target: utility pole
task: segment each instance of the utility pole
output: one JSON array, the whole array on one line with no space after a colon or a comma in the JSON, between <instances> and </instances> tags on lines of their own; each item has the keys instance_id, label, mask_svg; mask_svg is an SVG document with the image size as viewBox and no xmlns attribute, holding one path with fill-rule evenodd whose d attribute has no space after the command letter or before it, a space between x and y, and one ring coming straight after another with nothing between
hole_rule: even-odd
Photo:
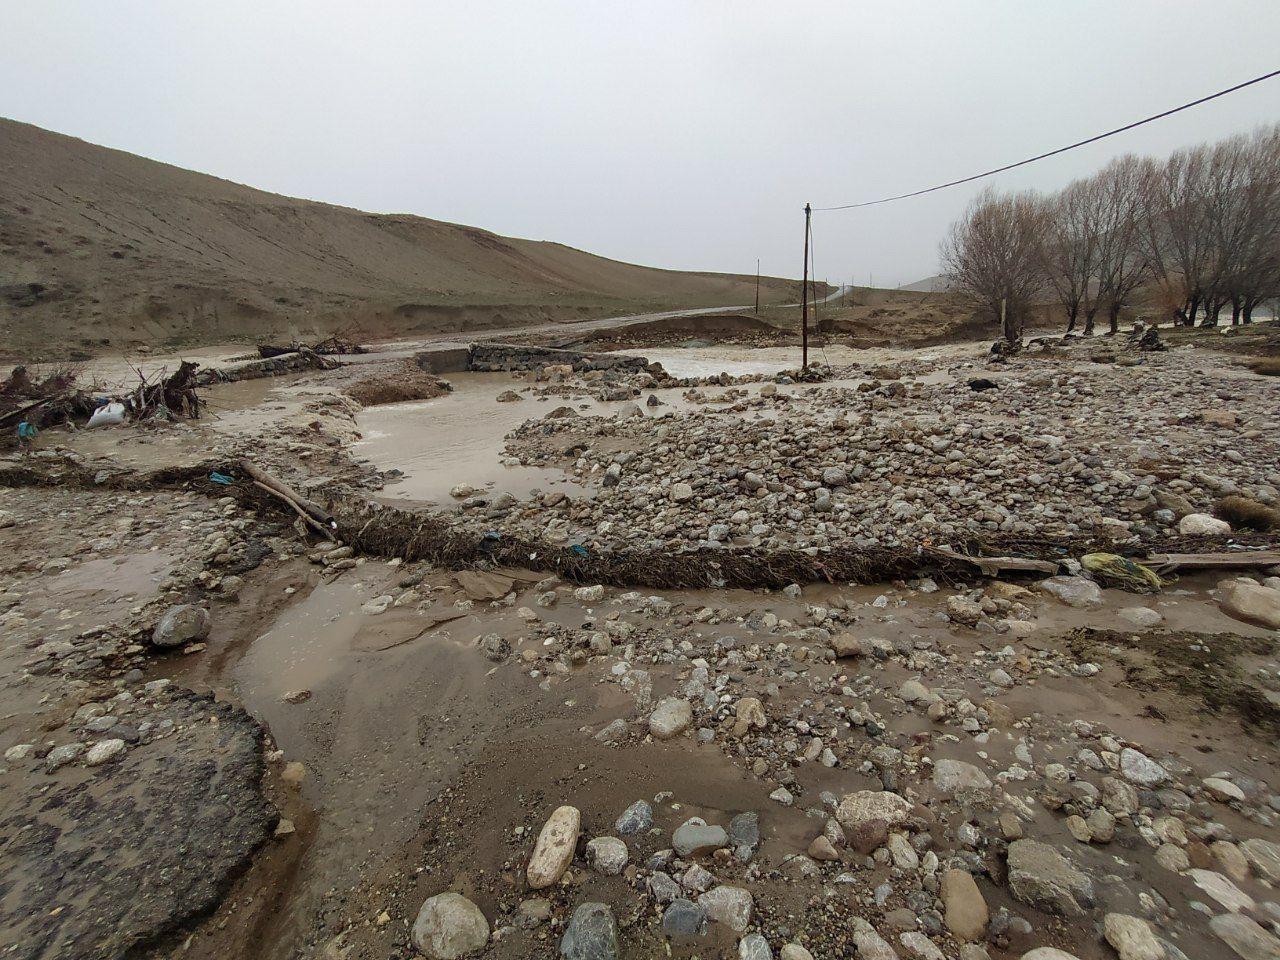
<instances>
[{"instance_id":1,"label":"utility pole","mask_svg":"<svg viewBox=\"0 0 1280 960\"><path fill-rule=\"evenodd\" d=\"M808 286L809 264L809 245L811 210L811 205L806 202L805 209L804 257L802 288L802 369L807 371L808 363Z\"/></svg>"},{"instance_id":2,"label":"utility pole","mask_svg":"<svg viewBox=\"0 0 1280 960\"><path fill-rule=\"evenodd\" d=\"M758 257L757 262L757 267L755 291L755 314L759 316L760 308L759 294L760 278L760 261Z\"/></svg>"}]
</instances>

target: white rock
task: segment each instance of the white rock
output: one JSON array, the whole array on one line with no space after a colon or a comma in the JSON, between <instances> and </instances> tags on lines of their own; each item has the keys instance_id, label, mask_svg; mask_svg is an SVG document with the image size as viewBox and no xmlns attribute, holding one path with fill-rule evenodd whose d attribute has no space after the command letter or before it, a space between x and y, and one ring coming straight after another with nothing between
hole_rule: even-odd
<instances>
[{"instance_id":1,"label":"white rock","mask_svg":"<svg viewBox=\"0 0 1280 960\"><path fill-rule=\"evenodd\" d=\"M581 828L581 815L579 809L565 804L554 811L543 826L535 845L527 870L527 877L530 888L542 889L559 881L572 861Z\"/></svg>"},{"instance_id":2,"label":"white rock","mask_svg":"<svg viewBox=\"0 0 1280 960\"><path fill-rule=\"evenodd\" d=\"M688 728L692 721L692 707L689 701L682 698L668 697L659 701L649 718L649 728L651 735L660 740L667 740L677 736Z\"/></svg>"},{"instance_id":3,"label":"white rock","mask_svg":"<svg viewBox=\"0 0 1280 960\"><path fill-rule=\"evenodd\" d=\"M1196 886L1230 912L1237 912L1244 909L1253 909L1256 905L1254 899L1239 889L1230 879L1218 872L1201 869L1191 869L1185 874L1194 882Z\"/></svg>"},{"instance_id":4,"label":"white rock","mask_svg":"<svg viewBox=\"0 0 1280 960\"><path fill-rule=\"evenodd\" d=\"M1280 629L1280 589L1261 585L1246 579L1224 581L1218 585L1218 601L1221 611L1236 619L1274 629Z\"/></svg>"},{"instance_id":5,"label":"white rock","mask_svg":"<svg viewBox=\"0 0 1280 960\"><path fill-rule=\"evenodd\" d=\"M1250 918L1237 914L1225 914L1212 918L1209 922L1210 930L1227 943L1234 952L1244 960L1276 960L1280 955L1280 939L1270 933Z\"/></svg>"},{"instance_id":6,"label":"white rock","mask_svg":"<svg viewBox=\"0 0 1280 960\"><path fill-rule=\"evenodd\" d=\"M1125 748L1120 753L1120 770L1125 779L1140 786L1151 788L1166 782L1170 778L1166 770L1137 749Z\"/></svg>"},{"instance_id":7,"label":"white rock","mask_svg":"<svg viewBox=\"0 0 1280 960\"><path fill-rule=\"evenodd\" d=\"M1179 523L1179 533L1186 535L1223 535L1231 532L1230 524L1204 513L1192 513L1184 516Z\"/></svg>"},{"instance_id":8,"label":"white rock","mask_svg":"<svg viewBox=\"0 0 1280 960\"><path fill-rule=\"evenodd\" d=\"M1244 802L1245 794L1237 785L1225 779L1210 777L1202 781L1204 788L1216 799L1222 802Z\"/></svg>"},{"instance_id":9,"label":"white rock","mask_svg":"<svg viewBox=\"0 0 1280 960\"><path fill-rule=\"evenodd\" d=\"M750 924L754 903L752 894L744 889L727 885L720 885L700 895L697 902L706 910L710 919L724 924L736 933L744 933Z\"/></svg>"},{"instance_id":10,"label":"white rock","mask_svg":"<svg viewBox=\"0 0 1280 960\"><path fill-rule=\"evenodd\" d=\"M489 925L483 914L475 904L461 894L446 892L430 898L421 906L412 928L412 939L419 952L432 960L455 960L482 949L489 941Z\"/></svg>"},{"instance_id":11,"label":"white rock","mask_svg":"<svg viewBox=\"0 0 1280 960\"><path fill-rule=\"evenodd\" d=\"M842 798L837 810L836 819L845 830L853 830L865 823L875 820L883 820L891 827L905 823L911 812L912 804L900 795L886 791L871 791L865 790L849 794Z\"/></svg>"},{"instance_id":12,"label":"white rock","mask_svg":"<svg viewBox=\"0 0 1280 960\"><path fill-rule=\"evenodd\" d=\"M609 876L616 876L622 872L629 859L629 852L625 843L618 838L606 836L592 839L587 845L587 860L600 873Z\"/></svg>"},{"instance_id":13,"label":"white rock","mask_svg":"<svg viewBox=\"0 0 1280 960\"><path fill-rule=\"evenodd\" d=\"M100 741L90 748L85 757L85 761L88 766L95 766L103 764L125 752L126 745L124 739L112 738Z\"/></svg>"},{"instance_id":14,"label":"white rock","mask_svg":"<svg viewBox=\"0 0 1280 960\"><path fill-rule=\"evenodd\" d=\"M988 776L974 764L964 761L949 759L940 759L935 762L932 778L935 787L945 796L949 797L959 793L990 790L992 783Z\"/></svg>"},{"instance_id":15,"label":"white rock","mask_svg":"<svg viewBox=\"0 0 1280 960\"><path fill-rule=\"evenodd\" d=\"M1166 952L1145 920L1133 916L1116 913L1109 913L1104 917L1103 928L1105 939L1117 952L1121 960L1163 960Z\"/></svg>"},{"instance_id":16,"label":"white rock","mask_svg":"<svg viewBox=\"0 0 1280 960\"><path fill-rule=\"evenodd\" d=\"M1103 601L1101 590L1093 581L1077 576L1055 576L1039 582L1037 588L1054 596L1065 605L1078 608L1087 608L1100 606Z\"/></svg>"},{"instance_id":17,"label":"white rock","mask_svg":"<svg viewBox=\"0 0 1280 960\"><path fill-rule=\"evenodd\" d=\"M1121 609L1118 613L1118 617L1133 627L1140 629L1149 629L1159 625L1164 619L1163 615L1151 608L1143 606L1135 606Z\"/></svg>"}]
</instances>

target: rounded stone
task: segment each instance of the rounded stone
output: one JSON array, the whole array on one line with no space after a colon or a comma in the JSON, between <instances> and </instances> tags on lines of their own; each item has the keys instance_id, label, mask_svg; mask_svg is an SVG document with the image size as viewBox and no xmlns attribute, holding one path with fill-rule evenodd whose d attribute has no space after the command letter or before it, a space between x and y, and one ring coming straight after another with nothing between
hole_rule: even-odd
<instances>
[{"instance_id":1,"label":"rounded stone","mask_svg":"<svg viewBox=\"0 0 1280 960\"><path fill-rule=\"evenodd\" d=\"M692 707L689 701L681 698L667 697L658 702L649 719L649 729L652 736L659 740L668 740L684 732L692 723Z\"/></svg>"},{"instance_id":2,"label":"rounded stone","mask_svg":"<svg viewBox=\"0 0 1280 960\"><path fill-rule=\"evenodd\" d=\"M171 607L165 612L153 630L152 644L161 648L175 648L206 639L211 631L211 617L207 610L193 604L184 604Z\"/></svg>"},{"instance_id":3,"label":"rounded stone","mask_svg":"<svg viewBox=\"0 0 1280 960\"><path fill-rule=\"evenodd\" d=\"M606 836L592 839L587 845L587 861L600 873L609 876L615 876L621 873L629 858L629 852L625 843L618 838Z\"/></svg>"},{"instance_id":4,"label":"rounded stone","mask_svg":"<svg viewBox=\"0 0 1280 960\"><path fill-rule=\"evenodd\" d=\"M603 903L590 902L579 905L574 911L560 944L560 953L564 960L617 960L619 953L617 924L609 907Z\"/></svg>"},{"instance_id":5,"label":"rounded stone","mask_svg":"<svg viewBox=\"0 0 1280 960\"><path fill-rule=\"evenodd\" d=\"M482 949L489 941L489 925L483 914L475 904L461 894L446 892L430 898L420 908L412 929L413 943L419 952L432 960L457 960Z\"/></svg>"}]
</instances>

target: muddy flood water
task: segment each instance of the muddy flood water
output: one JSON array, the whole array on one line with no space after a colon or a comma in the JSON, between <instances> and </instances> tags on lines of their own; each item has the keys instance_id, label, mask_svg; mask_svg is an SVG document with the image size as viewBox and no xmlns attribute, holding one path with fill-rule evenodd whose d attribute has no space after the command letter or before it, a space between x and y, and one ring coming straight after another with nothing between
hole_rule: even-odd
<instances>
[{"instance_id":1,"label":"muddy flood water","mask_svg":"<svg viewBox=\"0 0 1280 960\"><path fill-rule=\"evenodd\" d=\"M365 408L356 419L363 437L354 444L353 452L381 470L400 470L404 475L382 491L383 498L438 505L452 504L449 491L461 481L494 494L506 492L523 499L535 490L562 492L569 496L590 495L584 487L567 481L563 471L534 468L506 462L501 452L505 436L531 418L543 417L555 407L568 405L583 416L611 416L632 401L603 402L594 399L545 397L500 403L497 395L527 385L527 381L501 373L458 373L447 375L454 391L437 399ZM778 373L799 366L796 348L755 348L724 345L711 347L669 348L618 351L660 363L674 377L685 378L706 377L726 373L735 376ZM919 350L857 350L836 346L813 352L812 359L835 367L930 360L945 356L960 358L981 355L980 347L963 345ZM663 403L657 407L640 406L646 417L698 408L683 397L683 387L647 390ZM852 388L864 381L859 376L829 381L829 386ZM725 393L728 388L700 387L705 396L713 398ZM786 392L798 387L782 385L779 389Z\"/></svg>"}]
</instances>

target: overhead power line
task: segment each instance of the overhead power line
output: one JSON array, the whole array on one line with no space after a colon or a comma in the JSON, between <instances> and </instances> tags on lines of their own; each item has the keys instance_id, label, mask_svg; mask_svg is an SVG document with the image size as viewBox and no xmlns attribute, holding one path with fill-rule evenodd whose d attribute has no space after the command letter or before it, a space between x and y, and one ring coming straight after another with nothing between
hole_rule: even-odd
<instances>
[{"instance_id":1,"label":"overhead power line","mask_svg":"<svg viewBox=\"0 0 1280 960\"><path fill-rule=\"evenodd\" d=\"M815 212L844 210L881 204L918 196L974 181L1016 168L1090 144L1199 105L1280 75L1280 69L1271 72L1236 85L1117 128L1044 153L981 173L907 193L875 200L836 206L812 208Z\"/></svg>"}]
</instances>

